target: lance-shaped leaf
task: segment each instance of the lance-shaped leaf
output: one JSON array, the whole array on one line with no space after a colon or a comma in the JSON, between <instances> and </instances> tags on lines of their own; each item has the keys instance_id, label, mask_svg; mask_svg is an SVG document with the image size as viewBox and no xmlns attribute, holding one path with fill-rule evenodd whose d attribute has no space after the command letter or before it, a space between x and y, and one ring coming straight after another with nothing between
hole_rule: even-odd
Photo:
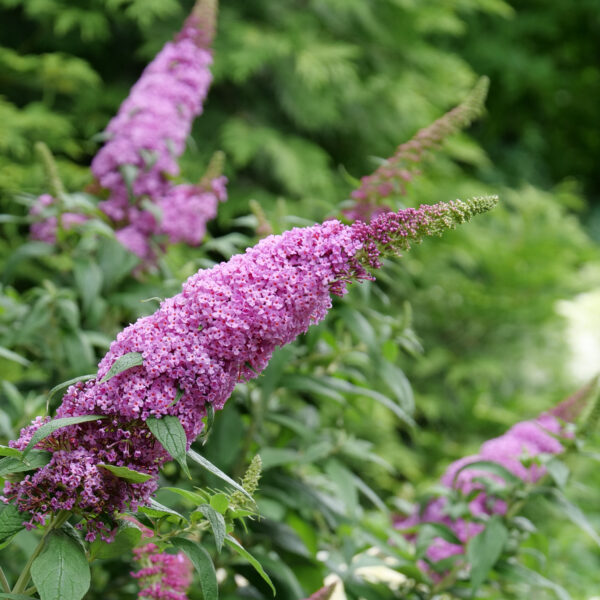
<instances>
[{"instance_id":1,"label":"lance-shaped leaf","mask_svg":"<svg viewBox=\"0 0 600 600\"><path fill-rule=\"evenodd\" d=\"M150 417L146 421L146 425L170 456L178 462L187 476L191 479L191 475L186 462L187 438L185 432L181 423L177 417L168 415L158 419Z\"/></svg>"},{"instance_id":2,"label":"lance-shaped leaf","mask_svg":"<svg viewBox=\"0 0 600 600\"><path fill-rule=\"evenodd\" d=\"M252 496L239 484L202 456L193 450L190 449L187 454L191 459L204 468L242 493L251 500L253 501Z\"/></svg>"},{"instance_id":3,"label":"lance-shaped leaf","mask_svg":"<svg viewBox=\"0 0 600 600\"><path fill-rule=\"evenodd\" d=\"M32 450L29 455L25 463L22 458L10 456L0 460L0 477L4 477L13 473L25 472L37 469L47 465L50 461L52 456L49 452L37 450Z\"/></svg>"},{"instance_id":4,"label":"lance-shaped leaf","mask_svg":"<svg viewBox=\"0 0 600 600\"><path fill-rule=\"evenodd\" d=\"M105 419L105 416L97 415L85 415L81 416L61 418L50 421L41 426L34 434L23 452L22 458L25 459L28 454L34 447L38 443L50 435L57 430L68 426L92 421Z\"/></svg>"},{"instance_id":5,"label":"lance-shaped leaf","mask_svg":"<svg viewBox=\"0 0 600 600\"><path fill-rule=\"evenodd\" d=\"M119 478L134 483L143 483L153 478L153 475L141 472L125 467L102 463L98 463L98 467L100 467L107 470Z\"/></svg>"},{"instance_id":6,"label":"lance-shaped leaf","mask_svg":"<svg viewBox=\"0 0 600 600\"><path fill-rule=\"evenodd\" d=\"M490 569L495 565L501 554L505 544L508 539L508 532L500 517L496 515L489 520L484 530L470 540L467 546L467 555L471 568L470 580L473 593L477 590L485 580Z\"/></svg>"},{"instance_id":7,"label":"lance-shaped leaf","mask_svg":"<svg viewBox=\"0 0 600 600\"><path fill-rule=\"evenodd\" d=\"M40 596L41 600L81 600L90 587L90 568L84 552L80 545L69 536L61 532L54 531L49 534L44 548L41 553L34 561L31 568L31 576Z\"/></svg>"},{"instance_id":8,"label":"lance-shaped leaf","mask_svg":"<svg viewBox=\"0 0 600 600\"><path fill-rule=\"evenodd\" d=\"M48 394L48 401L51 403L55 398L60 396L72 385L81 381L85 382L96 377L96 374L90 374L77 377L61 383L57 385L50 390Z\"/></svg>"},{"instance_id":9,"label":"lance-shaped leaf","mask_svg":"<svg viewBox=\"0 0 600 600\"><path fill-rule=\"evenodd\" d=\"M174 547L187 555L198 573L204 600L218 600L218 586L215 569L210 556L201 546L185 538L176 537L171 540Z\"/></svg>"},{"instance_id":10,"label":"lance-shaped leaf","mask_svg":"<svg viewBox=\"0 0 600 600\"><path fill-rule=\"evenodd\" d=\"M223 515L208 504L202 504L197 510L203 514L206 517L210 524L214 535L218 552L221 551L226 535L226 524Z\"/></svg>"},{"instance_id":11,"label":"lance-shaped leaf","mask_svg":"<svg viewBox=\"0 0 600 600\"><path fill-rule=\"evenodd\" d=\"M143 355L138 352L129 352L116 359L108 371L100 381L100 383L104 383L113 377L129 369L143 364Z\"/></svg>"},{"instance_id":12,"label":"lance-shaped leaf","mask_svg":"<svg viewBox=\"0 0 600 600\"><path fill-rule=\"evenodd\" d=\"M226 543L236 551L237 553L248 561L267 584L268 584L272 591L274 596L276 595L276 590L270 578L258 560L247 551L236 539L229 535L225 539Z\"/></svg>"}]
</instances>

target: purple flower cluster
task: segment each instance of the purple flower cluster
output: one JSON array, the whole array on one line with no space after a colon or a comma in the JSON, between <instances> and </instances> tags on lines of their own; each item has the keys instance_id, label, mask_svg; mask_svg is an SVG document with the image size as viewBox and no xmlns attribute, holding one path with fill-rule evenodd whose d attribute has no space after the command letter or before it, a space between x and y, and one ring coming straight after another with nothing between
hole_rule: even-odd
<instances>
[{"instance_id":1,"label":"purple flower cluster","mask_svg":"<svg viewBox=\"0 0 600 600\"><path fill-rule=\"evenodd\" d=\"M388 206L382 205L381 201L393 194L404 195L406 191L406 185L419 173L417 166L428 151L438 146L445 138L470 124L482 111L489 83L487 78L482 78L463 102L430 125L422 129L410 140L398 146L393 156L388 159L372 174L361 178L361 186L350 194L355 203L342 211L345 217L352 221L359 220L368 221L379 214L391 210Z\"/></svg>"},{"instance_id":2,"label":"purple flower cluster","mask_svg":"<svg viewBox=\"0 0 600 600\"><path fill-rule=\"evenodd\" d=\"M69 230L87 220L87 216L76 213L64 213L57 216L56 213L58 208L55 198L47 193L39 196L29 211L30 216L34 217L35 219L31 226L30 231L32 239L52 244L56 242L56 236L59 225L59 218L61 228L65 230Z\"/></svg>"},{"instance_id":3,"label":"purple flower cluster","mask_svg":"<svg viewBox=\"0 0 600 600\"><path fill-rule=\"evenodd\" d=\"M149 543L133 550L134 557L140 566L139 570L131 573L132 577L139 580L140 590L138 594L139 600L187 600L186 593L192 581L192 564L184 553L171 554L159 552L159 548L153 543Z\"/></svg>"},{"instance_id":4,"label":"purple flower cluster","mask_svg":"<svg viewBox=\"0 0 600 600\"><path fill-rule=\"evenodd\" d=\"M54 452L50 464L17 483L6 483L5 496L42 521L46 513L65 507L80 512L89 519L144 504L155 488L155 480L135 485L119 479L99 465L107 463L155 475L161 464L170 458L144 425L148 417L176 416L183 425L189 445L202 430L207 403L220 410L238 381L254 378L265 368L275 349L288 343L325 317L331 305L331 294L344 295L348 283L372 278L366 268L379 268L383 256L395 254L427 235L435 235L495 206L495 198L478 198L465 202L458 201L385 214L368 225L360 222L348 227L335 220L263 239L254 247L209 270L202 270L190 277L179 294L164 301L157 312L134 323L120 333L99 365L98 379L70 386L56 416L104 415L109 418L60 429L37 446ZM132 352L142 353L143 364L124 371L105 382L100 381L119 357ZM24 430L15 446L22 448L41 424L40 420ZM77 464L69 463L68 457L77 455Z\"/></svg>"},{"instance_id":5,"label":"purple flower cluster","mask_svg":"<svg viewBox=\"0 0 600 600\"><path fill-rule=\"evenodd\" d=\"M469 503L470 519L453 519L447 514L448 500L444 496L431 501L423 509L406 518L397 520L394 525L399 529L405 529L421 523L442 523L452 530L462 544L455 544L438 537L433 540L425 556L433 563L464 553L464 544L484 529L483 520L490 515L504 515L507 510L507 503L487 493L482 479L490 479L501 482L502 478L482 468L465 468L479 461L488 461L498 464L523 481L529 483L534 483L546 473L546 468L531 461L542 454L560 454L564 448L558 438L566 439L571 436L557 416L563 417L566 413L554 410L553 414L545 413L533 420L522 422L514 426L503 435L485 442L481 447L478 454L461 458L450 465L440 480L443 487L460 491L463 496L473 496ZM423 570L428 570L427 564L422 563ZM528 466L523 462L531 462Z\"/></svg>"},{"instance_id":6,"label":"purple flower cluster","mask_svg":"<svg viewBox=\"0 0 600 600\"><path fill-rule=\"evenodd\" d=\"M215 216L217 200L224 200L224 178L219 178L206 188L184 185L174 185L169 179L179 174L178 158L183 153L193 120L200 114L212 77L209 68L212 62L210 47L214 33L216 7L214 0L199 0L174 42L167 43L146 69L106 129L108 140L92 161L92 171L102 186L109 191L109 197L99 205L117 228L117 239L143 260L151 262L155 256L150 243L153 235L167 234L170 240L198 244L202 239L207 219ZM162 212L162 218L157 218L157 209L149 209L148 202Z\"/></svg>"}]
</instances>

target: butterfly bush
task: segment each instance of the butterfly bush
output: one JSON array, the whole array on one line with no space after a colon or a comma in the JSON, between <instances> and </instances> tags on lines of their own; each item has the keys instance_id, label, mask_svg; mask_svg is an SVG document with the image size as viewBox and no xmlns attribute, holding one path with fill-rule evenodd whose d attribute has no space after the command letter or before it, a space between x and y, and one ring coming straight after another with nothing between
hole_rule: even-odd
<instances>
[{"instance_id":1,"label":"butterfly bush","mask_svg":"<svg viewBox=\"0 0 600 600\"><path fill-rule=\"evenodd\" d=\"M428 126L418 131L412 139L398 146L393 156L389 158L372 174L361 178L360 186L350 194L354 203L342 211L345 217L351 221L360 220L367 222L380 214L392 210L381 201L393 194L405 195L406 185L419 173L418 166L429 151L439 146L446 137L466 127L483 112L483 105L489 85L488 78L481 78L463 102Z\"/></svg>"},{"instance_id":2,"label":"butterfly bush","mask_svg":"<svg viewBox=\"0 0 600 600\"><path fill-rule=\"evenodd\" d=\"M406 518L396 520L395 525L398 529L407 529L422 523L440 523L451 529L461 543L452 543L440 537L435 538L427 550L426 557L430 562L435 563L453 556L464 554L466 543L485 528L483 521L489 516L506 514L508 507L506 502L487 493L482 479L502 481L501 477L481 468L465 468L479 461L487 461L498 464L526 483L536 483L546 472L545 467L533 460L543 454L559 454L564 451L563 441L573 436L565 422L576 418L577 411L567 401L549 413L545 413L534 419L518 423L501 436L484 442L477 454L461 458L449 465L440 482L443 487L459 491L463 495L473 497L468 505L469 519L453 518L448 515L448 499L444 497L437 498L429 502L425 507ZM423 560L419 563L424 571L429 572L429 566Z\"/></svg>"},{"instance_id":3,"label":"butterfly bush","mask_svg":"<svg viewBox=\"0 0 600 600\"><path fill-rule=\"evenodd\" d=\"M170 554L160 551L157 545L151 542L133 550L134 558L141 568L131 573L132 577L138 580L141 589L138 593L138 600L188 600L186 592L192 583L192 564L184 553Z\"/></svg>"},{"instance_id":4,"label":"butterfly bush","mask_svg":"<svg viewBox=\"0 0 600 600\"><path fill-rule=\"evenodd\" d=\"M32 514L32 522L44 522L49 513L62 509L75 510L88 519L88 539L94 538L99 517L145 504L154 490L159 467L170 458L146 427L145 420L170 415L177 417L183 426L189 445L201 431L208 404L216 410L222 409L238 381L252 379L266 367L275 349L288 343L325 317L332 304L331 295L344 296L349 283L373 278L369 270L381 267L383 257L399 254L424 237L439 234L493 207L497 198L475 198L464 202L456 201L383 214L368 225L362 222L347 226L335 220L265 238L253 247L212 268L199 271L186 281L180 293L162 302L158 311L135 322L120 333L100 363L96 379L77 383L68 389L56 414L57 418L97 414L106 418L60 429L36 446L53 452L50 463L18 483L6 482L5 497ZM122 466L154 476L145 483L130 483L113 475L102 464ZM117 359L131 352L141 353L144 362L102 382ZM38 420L23 430L13 447L24 448L43 421Z\"/></svg>"},{"instance_id":5,"label":"butterfly bush","mask_svg":"<svg viewBox=\"0 0 600 600\"><path fill-rule=\"evenodd\" d=\"M154 254L151 243L152 236L166 234L171 242L184 241L193 245L199 244L204 234L206 221L215 217L217 201L225 199L224 178L219 177L206 186L174 185L171 180L180 173L177 160L182 154L194 120L201 112L212 78L210 70L212 55L210 48L214 35L216 8L215 0L199 0L174 41L168 42L144 71L106 130L107 141L92 161L91 170L109 196L99 207L115 224L119 241L142 259L152 261Z\"/></svg>"}]
</instances>

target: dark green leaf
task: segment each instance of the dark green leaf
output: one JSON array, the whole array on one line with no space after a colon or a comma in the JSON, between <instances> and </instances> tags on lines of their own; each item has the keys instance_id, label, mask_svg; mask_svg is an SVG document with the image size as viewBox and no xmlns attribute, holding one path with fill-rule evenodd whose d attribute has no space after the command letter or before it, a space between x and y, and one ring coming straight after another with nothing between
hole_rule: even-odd
<instances>
[{"instance_id":1,"label":"dark green leaf","mask_svg":"<svg viewBox=\"0 0 600 600\"><path fill-rule=\"evenodd\" d=\"M35 432L30 441L23 452L23 460L37 443L52 434L56 430L72 425L98 420L105 419L105 416L93 415L83 415L85 416L70 417L55 419L44 424Z\"/></svg>"},{"instance_id":2,"label":"dark green leaf","mask_svg":"<svg viewBox=\"0 0 600 600\"><path fill-rule=\"evenodd\" d=\"M250 554L246 549L242 547L236 539L229 535L227 535L225 539L226 543L236 551L237 553L248 561L267 584L268 584L272 591L274 596L276 595L276 590L270 578L264 570L262 566L257 559Z\"/></svg>"},{"instance_id":3,"label":"dark green leaf","mask_svg":"<svg viewBox=\"0 0 600 600\"><path fill-rule=\"evenodd\" d=\"M3 541L7 539L24 528L23 522L29 520L30 515L19 512L15 506L11 504L0 504L0 541Z\"/></svg>"},{"instance_id":4,"label":"dark green leaf","mask_svg":"<svg viewBox=\"0 0 600 600\"><path fill-rule=\"evenodd\" d=\"M222 549L226 533L226 524L223 515L212 507L206 504L199 506L198 511L202 513L206 517L210 524L214 535L218 553Z\"/></svg>"},{"instance_id":5,"label":"dark green leaf","mask_svg":"<svg viewBox=\"0 0 600 600\"><path fill-rule=\"evenodd\" d=\"M134 483L142 483L151 479L155 476L121 466L117 466L103 463L98 463L98 466L109 471L119 478Z\"/></svg>"},{"instance_id":6,"label":"dark green leaf","mask_svg":"<svg viewBox=\"0 0 600 600\"><path fill-rule=\"evenodd\" d=\"M146 420L146 425L155 437L172 458L176 460L180 465L185 474L191 479L191 476L186 461L187 437L178 417L168 415L158 419L151 417Z\"/></svg>"},{"instance_id":7,"label":"dark green leaf","mask_svg":"<svg viewBox=\"0 0 600 600\"><path fill-rule=\"evenodd\" d=\"M31 568L31 576L40 596L41 600L81 600L88 590L90 585L90 571L87 559L82 549L78 543L64 533L54 531L49 534L42 552L34 561Z\"/></svg>"},{"instance_id":8,"label":"dark green leaf","mask_svg":"<svg viewBox=\"0 0 600 600\"><path fill-rule=\"evenodd\" d=\"M207 552L199 545L185 538L177 537L170 540L175 548L185 553L191 561L198 573L204 600L218 600L218 586L215 569L211 558Z\"/></svg>"},{"instance_id":9,"label":"dark green leaf","mask_svg":"<svg viewBox=\"0 0 600 600\"><path fill-rule=\"evenodd\" d=\"M0 477L4 477L13 473L19 473L34 470L42 467L48 464L51 459L51 453L45 451L33 450L28 456L26 461L23 461L22 458L8 456L0 461Z\"/></svg>"},{"instance_id":10,"label":"dark green leaf","mask_svg":"<svg viewBox=\"0 0 600 600\"><path fill-rule=\"evenodd\" d=\"M499 516L493 516L486 525L484 530L470 540L467 546L467 556L471 567L470 582L474 594L485 580L488 574L499 558L508 538L508 532Z\"/></svg>"},{"instance_id":11,"label":"dark green leaf","mask_svg":"<svg viewBox=\"0 0 600 600\"><path fill-rule=\"evenodd\" d=\"M117 358L108 371L100 381L101 384L109 380L113 377L129 369L143 364L143 355L138 352L129 352Z\"/></svg>"},{"instance_id":12,"label":"dark green leaf","mask_svg":"<svg viewBox=\"0 0 600 600\"><path fill-rule=\"evenodd\" d=\"M190 449L187 454L189 458L190 458L198 464L236 489L252 500L252 496L240 485L219 469L209 461L195 451Z\"/></svg>"},{"instance_id":13,"label":"dark green leaf","mask_svg":"<svg viewBox=\"0 0 600 600\"><path fill-rule=\"evenodd\" d=\"M13 600L32 600L32 596L18 593L0 593L0 598L3 598Z\"/></svg>"},{"instance_id":14,"label":"dark green leaf","mask_svg":"<svg viewBox=\"0 0 600 600\"><path fill-rule=\"evenodd\" d=\"M48 398L49 402L53 401L55 397L62 396L65 391L72 385L78 382L83 381L87 381L91 379L95 378L96 374L88 374L90 375L85 375L74 378L59 384L51 389L48 394Z\"/></svg>"}]
</instances>

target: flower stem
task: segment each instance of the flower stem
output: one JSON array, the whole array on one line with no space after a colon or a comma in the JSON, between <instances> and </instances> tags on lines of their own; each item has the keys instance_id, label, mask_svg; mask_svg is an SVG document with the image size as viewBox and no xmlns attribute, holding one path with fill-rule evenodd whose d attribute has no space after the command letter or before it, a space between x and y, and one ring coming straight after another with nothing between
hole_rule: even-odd
<instances>
[{"instance_id":1,"label":"flower stem","mask_svg":"<svg viewBox=\"0 0 600 600\"><path fill-rule=\"evenodd\" d=\"M23 593L29 581L31 567L34 561L42 551L47 537L51 531L60 527L68 520L70 513L67 511L62 510L53 518L43 535L39 543L32 554L19 577L12 591L14 593Z\"/></svg>"}]
</instances>

